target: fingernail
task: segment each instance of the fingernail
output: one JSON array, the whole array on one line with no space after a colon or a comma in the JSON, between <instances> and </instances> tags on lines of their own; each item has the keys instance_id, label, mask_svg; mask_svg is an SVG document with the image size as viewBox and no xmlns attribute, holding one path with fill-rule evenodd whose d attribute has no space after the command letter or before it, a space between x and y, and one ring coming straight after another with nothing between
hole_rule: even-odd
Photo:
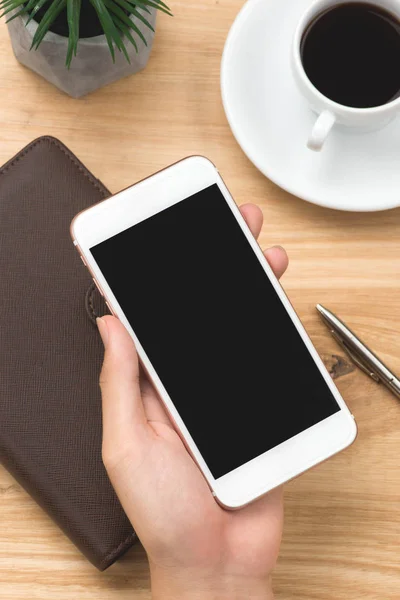
<instances>
[{"instance_id":1,"label":"fingernail","mask_svg":"<svg viewBox=\"0 0 400 600\"><path fill-rule=\"evenodd\" d=\"M96 321L97 326L105 349L107 348L108 340L108 330L107 323L101 318L97 318Z\"/></svg>"},{"instance_id":2,"label":"fingernail","mask_svg":"<svg viewBox=\"0 0 400 600\"><path fill-rule=\"evenodd\" d=\"M275 245L272 247L280 250L286 253L285 249L281 246L279 245Z\"/></svg>"}]
</instances>

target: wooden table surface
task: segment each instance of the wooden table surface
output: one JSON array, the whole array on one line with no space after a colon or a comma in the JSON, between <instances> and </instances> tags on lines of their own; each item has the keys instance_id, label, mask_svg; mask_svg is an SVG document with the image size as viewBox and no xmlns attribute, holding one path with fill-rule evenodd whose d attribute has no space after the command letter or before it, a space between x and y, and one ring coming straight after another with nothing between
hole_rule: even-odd
<instances>
[{"instance_id":1,"label":"wooden table surface","mask_svg":"<svg viewBox=\"0 0 400 600\"><path fill-rule=\"evenodd\" d=\"M394 369L400 372L400 209L374 214L346 214L317 207L294 198L263 177L247 159L232 136L222 108L219 85L220 57L229 28L244 1L240 0L171 0L175 19L160 16L154 49L147 70L79 100L72 100L15 61L4 24L0 25L0 159L3 163L34 138L47 133L60 138L114 192L187 155L197 153L210 157L219 167L237 203L252 201L262 207L265 219L261 240L263 245L284 244L292 262L282 282L321 355L333 371L338 386L358 422L359 436L354 446L286 486L286 520L280 561L273 580L277 600L400 599L400 403L388 392L351 365L320 322L313 307L320 301L342 316ZM5 600L93 600L150 599L148 569L144 552L139 545L105 573L97 573L5 470L0 469L0 599Z\"/></svg>"}]
</instances>

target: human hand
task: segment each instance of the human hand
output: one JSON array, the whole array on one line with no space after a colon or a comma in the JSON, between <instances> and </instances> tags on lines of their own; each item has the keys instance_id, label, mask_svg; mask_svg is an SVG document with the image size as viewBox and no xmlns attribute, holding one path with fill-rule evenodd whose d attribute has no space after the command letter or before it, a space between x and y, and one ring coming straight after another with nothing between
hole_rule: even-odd
<instances>
[{"instance_id":1,"label":"human hand","mask_svg":"<svg viewBox=\"0 0 400 600\"><path fill-rule=\"evenodd\" d=\"M153 599L187 599L269 599L273 597L270 579L279 551L283 521L282 489L278 489L239 511L229 512L221 508L215 501L205 480L171 423L151 384L140 373L138 359L133 341L121 322L113 317L107 316L97 321L105 347L105 358L100 380L103 402L103 460L109 476L124 509L147 552L151 574ZM278 278L287 268L288 260L284 250L275 246L264 253ZM250 204L240 208L255 238L259 235L263 220L261 210Z\"/></svg>"}]
</instances>

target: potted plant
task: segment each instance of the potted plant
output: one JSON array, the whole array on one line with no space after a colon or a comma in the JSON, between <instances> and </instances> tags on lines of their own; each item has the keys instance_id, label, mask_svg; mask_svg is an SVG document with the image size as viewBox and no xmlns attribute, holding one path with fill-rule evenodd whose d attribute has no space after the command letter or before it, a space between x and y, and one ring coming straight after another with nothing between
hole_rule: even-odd
<instances>
[{"instance_id":1,"label":"potted plant","mask_svg":"<svg viewBox=\"0 0 400 600\"><path fill-rule=\"evenodd\" d=\"M170 8L161 0L0 0L1 16L7 16L7 23L15 56L23 64L39 74L65 92L74 97L82 96L104 85L140 70L147 64L152 45L157 10L171 15Z\"/></svg>"}]
</instances>

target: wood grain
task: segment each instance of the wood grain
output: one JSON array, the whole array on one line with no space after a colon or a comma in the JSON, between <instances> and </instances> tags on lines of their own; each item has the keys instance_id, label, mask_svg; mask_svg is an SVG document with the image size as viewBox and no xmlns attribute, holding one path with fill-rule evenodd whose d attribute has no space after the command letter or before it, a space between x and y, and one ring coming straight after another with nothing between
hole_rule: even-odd
<instances>
[{"instance_id":1,"label":"wood grain","mask_svg":"<svg viewBox=\"0 0 400 600\"><path fill-rule=\"evenodd\" d=\"M387 391L350 366L317 317L314 307L318 301L340 314L392 367L400 373L400 209L374 214L346 214L312 206L288 195L262 176L247 159L234 140L224 116L219 89L220 58L228 30L242 4L242 0L173 0L174 19L160 16L154 50L147 70L80 100L72 100L15 62L4 24L0 26L0 89L1 97L0 158L3 163L35 137L51 133L68 145L111 190L116 191L191 153L205 154L218 165L237 203L252 201L260 205L266 218L261 237L262 245L282 244L288 251L292 263L282 282L316 346L335 375L338 387L358 420L359 435L354 447L290 483L286 489L286 521L281 556L274 580L277 600L346 600L350 598L374 600L400 599L400 465L400 403ZM7 473L0 468L0 600L71 600L150 599L147 562L140 545L104 574L97 573Z\"/></svg>"}]
</instances>

